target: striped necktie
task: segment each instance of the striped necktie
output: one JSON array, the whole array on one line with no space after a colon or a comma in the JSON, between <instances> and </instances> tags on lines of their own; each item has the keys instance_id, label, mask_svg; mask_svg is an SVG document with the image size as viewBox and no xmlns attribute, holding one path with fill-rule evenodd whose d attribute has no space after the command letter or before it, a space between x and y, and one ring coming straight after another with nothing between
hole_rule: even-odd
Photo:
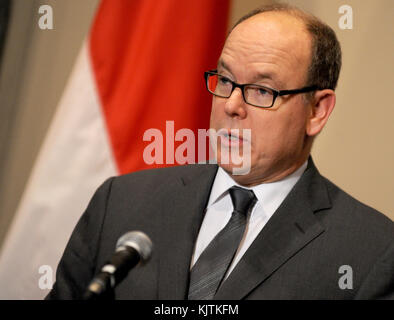
<instances>
[{"instance_id":1,"label":"striped necktie","mask_svg":"<svg viewBox=\"0 0 394 320\"><path fill-rule=\"evenodd\" d=\"M257 200L253 191L235 186L229 189L229 193L231 197L234 209L231 218L224 228L220 231L201 254L194 266L192 268L190 274L190 280L188 300L212 300L223 280L228 269L237 250L244 233L246 225L247 217L249 210Z\"/></svg>"}]
</instances>

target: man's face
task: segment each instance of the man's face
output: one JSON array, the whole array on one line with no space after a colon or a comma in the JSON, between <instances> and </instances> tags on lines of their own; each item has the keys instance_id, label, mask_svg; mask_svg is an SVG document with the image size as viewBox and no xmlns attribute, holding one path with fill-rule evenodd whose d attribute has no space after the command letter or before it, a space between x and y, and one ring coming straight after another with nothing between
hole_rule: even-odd
<instances>
[{"instance_id":1,"label":"man's face","mask_svg":"<svg viewBox=\"0 0 394 320\"><path fill-rule=\"evenodd\" d=\"M218 73L240 84L249 83L262 85L278 90L283 90L300 88L306 85L307 70L310 62L311 38L302 23L298 19L283 13L275 13L267 12L253 17L239 24L231 33L226 42L218 63ZM305 142L307 121L312 109L306 103L302 94L278 97L273 107L268 109L258 108L245 103L242 97L241 89L237 88L233 92L230 98L213 97L210 127L218 131L222 129L251 129L252 138L250 143L251 153L251 170L247 175L233 176L240 184L252 186L259 183L279 180L295 170L306 159ZM241 139L225 140L219 140L217 150L217 161L230 175L233 171L235 165L221 163L222 155L220 151L237 144L241 151L246 142Z\"/></svg>"}]
</instances>

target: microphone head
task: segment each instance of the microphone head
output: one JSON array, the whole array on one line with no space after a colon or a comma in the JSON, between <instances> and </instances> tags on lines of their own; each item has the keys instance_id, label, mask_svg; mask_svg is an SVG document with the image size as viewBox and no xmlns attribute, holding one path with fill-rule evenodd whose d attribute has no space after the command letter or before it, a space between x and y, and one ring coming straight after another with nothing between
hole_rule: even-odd
<instances>
[{"instance_id":1,"label":"microphone head","mask_svg":"<svg viewBox=\"0 0 394 320\"><path fill-rule=\"evenodd\" d=\"M141 258L142 262L146 262L150 258L152 251L152 242L148 236L144 233L140 231L132 231L128 232L118 239L116 246L116 251L124 250L124 247L131 247L135 249L139 254Z\"/></svg>"}]
</instances>

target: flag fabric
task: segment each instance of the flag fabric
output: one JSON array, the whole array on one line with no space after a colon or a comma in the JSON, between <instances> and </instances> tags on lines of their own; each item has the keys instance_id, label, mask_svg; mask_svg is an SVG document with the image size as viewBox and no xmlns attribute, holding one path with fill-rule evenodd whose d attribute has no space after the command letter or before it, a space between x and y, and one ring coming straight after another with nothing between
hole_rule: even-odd
<instances>
[{"instance_id":1,"label":"flag fabric","mask_svg":"<svg viewBox=\"0 0 394 320\"><path fill-rule=\"evenodd\" d=\"M142 157L149 142L143 137L147 130L154 129L163 134L165 140L169 125L173 132L185 128L192 130L197 135L197 130L209 128L210 96L205 91L202 72L215 66L226 34L229 5L229 0L214 0L185 1L171 0L117 1L103 0L98 9L90 33L81 50L33 169L11 227L2 248L0 259L0 299L41 299L49 292L58 262L73 229L97 187L108 177L153 167L178 164L168 150L163 150L163 162L150 164Z\"/></svg>"}]
</instances>

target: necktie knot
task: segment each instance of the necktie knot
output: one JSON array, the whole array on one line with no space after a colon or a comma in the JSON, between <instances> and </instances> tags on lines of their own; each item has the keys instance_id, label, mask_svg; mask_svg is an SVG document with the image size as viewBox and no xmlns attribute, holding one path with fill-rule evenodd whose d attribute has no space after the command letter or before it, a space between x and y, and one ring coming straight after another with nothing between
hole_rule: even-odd
<instances>
[{"instance_id":1,"label":"necktie knot","mask_svg":"<svg viewBox=\"0 0 394 320\"><path fill-rule=\"evenodd\" d=\"M237 186L234 186L229 189L229 191L233 204L234 210L246 216L249 208L254 202L256 199L256 197L253 191L247 189L241 188Z\"/></svg>"}]
</instances>

